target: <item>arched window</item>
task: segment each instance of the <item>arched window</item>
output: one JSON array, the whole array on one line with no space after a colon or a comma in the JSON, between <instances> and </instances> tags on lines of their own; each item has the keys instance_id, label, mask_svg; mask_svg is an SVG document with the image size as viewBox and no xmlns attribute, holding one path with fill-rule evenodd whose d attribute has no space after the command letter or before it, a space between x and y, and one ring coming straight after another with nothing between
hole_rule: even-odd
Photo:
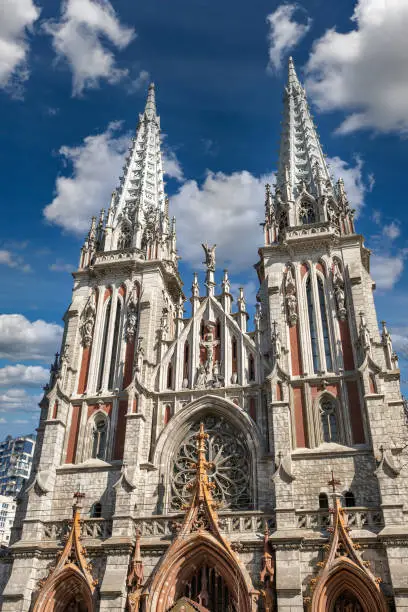
<instances>
[{"instance_id":1,"label":"arched window","mask_svg":"<svg viewBox=\"0 0 408 612\"><path fill-rule=\"evenodd\" d=\"M132 234L131 229L128 224L123 224L121 228L121 233L118 240L118 244L117 246L118 250L125 249L129 248L131 246L131 242Z\"/></svg>"},{"instance_id":2,"label":"arched window","mask_svg":"<svg viewBox=\"0 0 408 612\"><path fill-rule=\"evenodd\" d=\"M330 346L330 340L325 298L323 283L322 279L318 276L317 280L319 299L320 311L322 326L324 346L326 362L326 367L328 371L332 371L333 367Z\"/></svg>"},{"instance_id":3,"label":"arched window","mask_svg":"<svg viewBox=\"0 0 408 612\"><path fill-rule=\"evenodd\" d=\"M232 353L232 374L237 373L238 366L237 361L238 352L237 347L237 341L235 337L232 337L231 345Z\"/></svg>"},{"instance_id":4,"label":"arched window","mask_svg":"<svg viewBox=\"0 0 408 612\"><path fill-rule=\"evenodd\" d=\"M205 324L203 319L201 320L200 329L200 335L201 339L204 339L205 331Z\"/></svg>"},{"instance_id":5,"label":"arched window","mask_svg":"<svg viewBox=\"0 0 408 612\"><path fill-rule=\"evenodd\" d=\"M115 374L115 368L117 355L118 351L119 339L120 334L119 333L120 329L121 313L122 302L118 297L117 304L115 320L113 340L112 347L111 359L108 384L108 389L111 390L113 389Z\"/></svg>"},{"instance_id":6,"label":"arched window","mask_svg":"<svg viewBox=\"0 0 408 612\"><path fill-rule=\"evenodd\" d=\"M311 283L310 275L306 282L306 289L308 312L309 325L312 351L313 365L314 372L318 372L320 369L320 364L318 348L318 341L314 308Z\"/></svg>"},{"instance_id":7,"label":"arched window","mask_svg":"<svg viewBox=\"0 0 408 612\"><path fill-rule=\"evenodd\" d=\"M97 502L93 504L90 511L90 517L93 518L101 518L102 514L102 507L101 503Z\"/></svg>"},{"instance_id":8,"label":"arched window","mask_svg":"<svg viewBox=\"0 0 408 612\"><path fill-rule=\"evenodd\" d=\"M311 224L316 222L316 216L314 207L312 202L308 200L304 200L301 205L299 213L299 218L300 224Z\"/></svg>"},{"instance_id":9,"label":"arched window","mask_svg":"<svg viewBox=\"0 0 408 612\"><path fill-rule=\"evenodd\" d=\"M348 507L355 507L356 503L355 502L355 497L352 491L346 491L344 495L345 502L345 506Z\"/></svg>"},{"instance_id":10,"label":"arched window","mask_svg":"<svg viewBox=\"0 0 408 612\"><path fill-rule=\"evenodd\" d=\"M92 458L97 458L105 461L106 456L107 444L107 419L100 416L95 421L93 426L92 439Z\"/></svg>"},{"instance_id":11,"label":"arched window","mask_svg":"<svg viewBox=\"0 0 408 612\"><path fill-rule=\"evenodd\" d=\"M167 373L167 387L168 389L172 389L173 385L173 367L171 363L168 364Z\"/></svg>"},{"instance_id":12,"label":"arched window","mask_svg":"<svg viewBox=\"0 0 408 612\"><path fill-rule=\"evenodd\" d=\"M326 493L320 493L319 496L319 509L327 509L329 508L328 497Z\"/></svg>"},{"instance_id":13,"label":"arched window","mask_svg":"<svg viewBox=\"0 0 408 612\"><path fill-rule=\"evenodd\" d=\"M215 337L216 339L220 339L221 335L221 324L219 319L218 318L216 322L215 333Z\"/></svg>"},{"instance_id":14,"label":"arched window","mask_svg":"<svg viewBox=\"0 0 408 612\"><path fill-rule=\"evenodd\" d=\"M189 343L186 341L184 345L184 357L183 374L183 378L185 382L186 380L188 385L189 373Z\"/></svg>"},{"instance_id":15,"label":"arched window","mask_svg":"<svg viewBox=\"0 0 408 612\"><path fill-rule=\"evenodd\" d=\"M254 358L252 354L250 354L248 360L248 375L249 381L255 381L255 362Z\"/></svg>"},{"instance_id":16,"label":"arched window","mask_svg":"<svg viewBox=\"0 0 408 612\"><path fill-rule=\"evenodd\" d=\"M106 360L107 342L111 310L111 298L108 298L109 300L105 310L105 317L103 331L102 343L100 361L98 379L97 389L99 390L102 388L105 363Z\"/></svg>"},{"instance_id":17,"label":"arched window","mask_svg":"<svg viewBox=\"0 0 408 612\"><path fill-rule=\"evenodd\" d=\"M373 373L370 373L369 376L369 390L371 394L376 394L377 392L377 388L375 376Z\"/></svg>"},{"instance_id":18,"label":"arched window","mask_svg":"<svg viewBox=\"0 0 408 612\"><path fill-rule=\"evenodd\" d=\"M253 397L251 397L249 401L249 413L251 417L255 422L257 421L256 406L256 399Z\"/></svg>"},{"instance_id":19,"label":"arched window","mask_svg":"<svg viewBox=\"0 0 408 612\"><path fill-rule=\"evenodd\" d=\"M169 422L171 418L171 407L170 405L166 405L164 413L164 425L167 425Z\"/></svg>"},{"instance_id":20,"label":"arched window","mask_svg":"<svg viewBox=\"0 0 408 612\"><path fill-rule=\"evenodd\" d=\"M336 413L335 401L329 398L324 398L320 404L320 415L322 430L323 442L338 442L339 436Z\"/></svg>"}]
</instances>

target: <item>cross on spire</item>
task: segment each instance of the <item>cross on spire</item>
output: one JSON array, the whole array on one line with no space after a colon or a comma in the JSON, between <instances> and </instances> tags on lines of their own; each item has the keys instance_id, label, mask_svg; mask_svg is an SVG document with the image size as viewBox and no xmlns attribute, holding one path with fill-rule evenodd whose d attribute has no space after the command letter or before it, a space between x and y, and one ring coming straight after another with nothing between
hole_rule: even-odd
<instances>
[{"instance_id":1,"label":"cross on spire","mask_svg":"<svg viewBox=\"0 0 408 612\"><path fill-rule=\"evenodd\" d=\"M335 479L333 470L331 470L331 476L332 476L331 480L328 481L328 485L332 487L332 492L335 493L336 493L336 486L340 485L341 483L339 480Z\"/></svg>"}]
</instances>

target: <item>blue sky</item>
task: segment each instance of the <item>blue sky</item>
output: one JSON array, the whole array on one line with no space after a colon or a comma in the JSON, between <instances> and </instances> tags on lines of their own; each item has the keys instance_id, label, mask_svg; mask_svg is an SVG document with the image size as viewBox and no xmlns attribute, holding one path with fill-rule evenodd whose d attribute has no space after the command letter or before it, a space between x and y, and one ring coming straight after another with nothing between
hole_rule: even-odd
<instances>
[{"instance_id":1,"label":"blue sky","mask_svg":"<svg viewBox=\"0 0 408 612\"><path fill-rule=\"evenodd\" d=\"M276 168L287 56L293 54L299 76L304 81L319 133L333 173L344 178L351 203L359 210L357 228L373 251L372 271L377 284L376 297L379 319L387 319L399 355L403 381L407 378L406 364L408 328L404 316L408 305L406 260L407 252L405 203L408 119L408 38L408 5L397 0L310 0L299 5L270 1L150 0L146 2L71 0L61 3L49 0L0 0L0 41L1 179L0 272L3 290L0 296L0 437L33 431L39 418L37 404L53 353L59 348L63 314L70 301L73 271L91 214L108 205L110 193L118 182L125 150L143 107L149 80L156 82L158 109L162 124L170 206L178 221L178 244L186 293L190 291L192 269L202 270L201 241L216 242L219 276L227 265L235 288L244 284L249 306L253 305L257 281L252 269L263 236L258 224L263 218L264 185Z\"/></svg>"}]
</instances>

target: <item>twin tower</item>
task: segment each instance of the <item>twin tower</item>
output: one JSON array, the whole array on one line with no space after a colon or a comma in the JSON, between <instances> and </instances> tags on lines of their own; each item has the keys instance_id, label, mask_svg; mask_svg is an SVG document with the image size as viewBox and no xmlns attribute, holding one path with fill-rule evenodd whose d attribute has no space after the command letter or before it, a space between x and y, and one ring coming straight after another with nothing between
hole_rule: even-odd
<instances>
[{"instance_id":1,"label":"twin tower","mask_svg":"<svg viewBox=\"0 0 408 612\"><path fill-rule=\"evenodd\" d=\"M355 229L353 214L342 180L332 181L303 90L290 58L276 185L266 187L263 241L256 266L260 287L252 332L247 329L248 314L242 289L234 303L227 271L218 287L215 281L216 247L205 244L206 294L201 296L197 276L192 279L190 318L184 316L185 295L178 269L176 226L164 189L159 118L156 111L155 89L152 84L108 211L93 219L74 276L73 299L66 313L63 343L43 399L32 478L20 499L10 548L1 558L2 612L124 611L161 612L172 610L224 612L267 611L359 612L408 611L408 478L406 448L408 439L397 359L385 324L378 328L370 267L370 252Z\"/></svg>"}]
</instances>

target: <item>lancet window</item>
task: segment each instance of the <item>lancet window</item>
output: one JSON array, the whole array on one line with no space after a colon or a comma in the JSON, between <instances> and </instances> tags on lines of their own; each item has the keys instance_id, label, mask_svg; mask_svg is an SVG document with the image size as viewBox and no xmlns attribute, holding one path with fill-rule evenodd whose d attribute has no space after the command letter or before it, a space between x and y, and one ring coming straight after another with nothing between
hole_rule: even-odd
<instances>
[{"instance_id":1,"label":"lancet window","mask_svg":"<svg viewBox=\"0 0 408 612\"><path fill-rule=\"evenodd\" d=\"M324 442L339 442L339 435L336 411L336 404L334 399L329 398L325 397L320 403L320 417L322 432L322 437Z\"/></svg>"},{"instance_id":2,"label":"lancet window","mask_svg":"<svg viewBox=\"0 0 408 612\"><path fill-rule=\"evenodd\" d=\"M113 340L110 365L108 385L108 389L111 390L113 389L115 376L115 368L119 345L120 343L120 332L121 316L122 302L120 298L118 298L115 319Z\"/></svg>"},{"instance_id":3,"label":"lancet window","mask_svg":"<svg viewBox=\"0 0 408 612\"><path fill-rule=\"evenodd\" d=\"M326 364L326 368L329 372L333 369L331 352L330 343L330 336L328 324L326 305L323 283L323 281L318 275L317 282L319 298L320 313L322 325L323 339L325 355Z\"/></svg>"},{"instance_id":4,"label":"lancet window","mask_svg":"<svg viewBox=\"0 0 408 612\"><path fill-rule=\"evenodd\" d=\"M204 428L209 437L206 441L206 455L208 460L213 463L210 474L210 480L216 486L212 492L215 499L222 504L222 509L229 510L249 510L252 506L252 485L251 470L252 464L250 454L245 435L234 427L225 419L217 415L209 414L200 420L191 422L180 444L173 460L172 471L170 510L178 511L189 502L191 495L191 485L194 481L196 474L194 464L197 460L196 435L200 426L200 421L204 421Z\"/></svg>"},{"instance_id":5,"label":"lancet window","mask_svg":"<svg viewBox=\"0 0 408 612\"><path fill-rule=\"evenodd\" d=\"M120 250L130 248L131 244L132 234L131 229L128 224L123 224L121 228L121 232L118 240L118 244L117 246L118 250Z\"/></svg>"},{"instance_id":6,"label":"lancet window","mask_svg":"<svg viewBox=\"0 0 408 612\"><path fill-rule=\"evenodd\" d=\"M326 493L320 493L319 496L319 509L327 509L329 508L329 504L328 497Z\"/></svg>"},{"instance_id":7,"label":"lancet window","mask_svg":"<svg viewBox=\"0 0 408 612\"><path fill-rule=\"evenodd\" d=\"M238 612L236 606L233 596L234 594L230 593L229 589L225 580L219 573L216 568L208 565L204 565L200 568L194 568L191 576L185 585L185 597L196 602L200 602L205 608L214 612Z\"/></svg>"},{"instance_id":8,"label":"lancet window","mask_svg":"<svg viewBox=\"0 0 408 612\"><path fill-rule=\"evenodd\" d=\"M103 384L103 378L106 359L107 345L109 327L111 310L112 299L109 296L105 309L105 315L103 327L102 345L101 349L98 379L97 389L100 390Z\"/></svg>"},{"instance_id":9,"label":"lancet window","mask_svg":"<svg viewBox=\"0 0 408 612\"><path fill-rule=\"evenodd\" d=\"M316 222L316 215L314 206L312 202L308 200L304 200L301 204L299 212L299 218L300 224L311 224Z\"/></svg>"},{"instance_id":10,"label":"lancet window","mask_svg":"<svg viewBox=\"0 0 408 612\"><path fill-rule=\"evenodd\" d=\"M312 292L311 281L310 274L306 282L306 291L308 312L309 326L310 336L311 340L312 356L314 373L320 370L319 352L318 345L318 338L313 297Z\"/></svg>"},{"instance_id":11,"label":"lancet window","mask_svg":"<svg viewBox=\"0 0 408 612\"><path fill-rule=\"evenodd\" d=\"M98 459L105 460L106 456L107 444L107 437L108 425L107 418L103 417L100 414L95 420L93 425L92 436L92 452L91 456Z\"/></svg>"}]
</instances>

